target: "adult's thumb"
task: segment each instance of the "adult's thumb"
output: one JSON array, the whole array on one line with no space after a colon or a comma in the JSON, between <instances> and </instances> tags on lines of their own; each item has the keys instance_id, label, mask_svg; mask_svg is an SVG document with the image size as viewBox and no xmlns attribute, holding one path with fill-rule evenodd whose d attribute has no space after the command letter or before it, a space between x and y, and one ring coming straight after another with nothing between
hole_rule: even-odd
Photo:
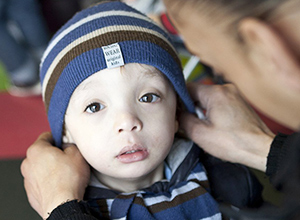
<instances>
[{"instance_id":1,"label":"adult's thumb","mask_svg":"<svg viewBox=\"0 0 300 220\"><path fill-rule=\"evenodd\" d=\"M70 153L76 151L74 152L79 151L76 145L74 144L68 143L66 143L62 145L62 148L65 153Z\"/></svg>"}]
</instances>

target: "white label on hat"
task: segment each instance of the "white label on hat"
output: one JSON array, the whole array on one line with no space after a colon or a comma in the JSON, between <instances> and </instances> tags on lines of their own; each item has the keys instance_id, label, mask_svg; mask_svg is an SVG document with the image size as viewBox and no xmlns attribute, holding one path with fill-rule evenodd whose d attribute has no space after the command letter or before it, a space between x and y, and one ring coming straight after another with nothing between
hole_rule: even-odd
<instances>
[{"instance_id":1,"label":"white label on hat","mask_svg":"<svg viewBox=\"0 0 300 220\"><path fill-rule=\"evenodd\" d=\"M113 68L121 66L125 65L124 64L124 62L122 54L120 47L118 43L115 43L110 45L104 46L102 48L104 55L107 66L107 68Z\"/></svg>"}]
</instances>

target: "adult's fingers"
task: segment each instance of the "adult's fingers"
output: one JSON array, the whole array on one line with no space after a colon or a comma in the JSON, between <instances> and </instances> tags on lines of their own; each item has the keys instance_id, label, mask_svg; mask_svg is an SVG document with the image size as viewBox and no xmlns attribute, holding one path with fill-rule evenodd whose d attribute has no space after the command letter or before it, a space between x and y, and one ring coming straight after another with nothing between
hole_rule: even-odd
<instances>
[{"instance_id":1,"label":"adult's fingers","mask_svg":"<svg viewBox=\"0 0 300 220\"><path fill-rule=\"evenodd\" d=\"M54 142L51 132L45 132L41 134L35 142L36 143L42 142L44 143L48 143L48 145L54 144Z\"/></svg>"},{"instance_id":2,"label":"adult's fingers","mask_svg":"<svg viewBox=\"0 0 300 220\"><path fill-rule=\"evenodd\" d=\"M37 198L34 197L35 194L33 193L29 193L28 195L27 191L28 192L32 191L35 187L30 184L30 182L25 179L24 180L24 187L27 195L28 200L33 209L37 212L38 212L39 215L41 215L40 211L39 213L39 203L37 199Z\"/></svg>"},{"instance_id":3,"label":"adult's fingers","mask_svg":"<svg viewBox=\"0 0 300 220\"><path fill-rule=\"evenodd\" d=\"M74 150L75 148L75 150L78 149L76 145L74 144L68 143L66 143L62 145L62 148L64 152L73 152Z\"/></svg>"},{"instance_id":4,"label":"adult's fingers","mask_svg":"<svg viewBox=\"0 0 300 220\"><path fill-rule=\"evenodd\" d=\"M185 112L181 114L179 118L180 126L185 132L186 135L195 142L198 143L200 142L204 132L206 132L207 129L209 129L209 122L205 120L202 120L198 118L194 115L190 113L186 112Z\"/></svg>"},{"instance_id":5,"label":"adult's fingers","mask_svg":"<svg viewBox=\"0 0 300 220\"><path fill-rule=\"evenodd\" d=\"M216 86L206 85L202 85L198 83L193 82L187 84L188 92L189 90L190 95L194 102L199 102L201 108L202 108L206 109L208 105L210 97L211 97L213 91L213 87L215 87Z\"/></svg>"},{"instance_id":6,"label":"adult's fingers","mask_svg":"<svg viewBox=\"0 0 300 220\"><path fill-rule=\"evenodd\" d=\"M86 162L78 148L75 144L71 144L67 143L69 144L63 144L63 146L62 147L65 154L74 158L79 159L83 162L86 163Z\"/></svg>"},{"instance_id":7,"label":"adult's fingers","mask_svg":"<svg viewBox=\"0 0 300 220\"><path fill-rule=\"evenodd\" d=\"M43 150L48 147L53 146L53 141L54 143L52 136L50 132L43 132L32 145L27 149L26 156L28 157L33 156L38 153L39 153L39 151Z\"/></svg>"}]
</instances>

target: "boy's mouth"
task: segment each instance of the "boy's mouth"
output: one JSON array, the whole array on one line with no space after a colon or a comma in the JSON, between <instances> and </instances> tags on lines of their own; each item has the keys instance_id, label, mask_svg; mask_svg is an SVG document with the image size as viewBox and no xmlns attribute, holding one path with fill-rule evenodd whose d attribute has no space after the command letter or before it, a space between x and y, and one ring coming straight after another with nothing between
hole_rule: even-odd
<instances>
[{"instance_id":1,"label":"boy's mouth","mask_svg":"<svg viewBox=\"0 0 300 220\"><path fill-rule=\"evenodd\" d=\"M121 154L121 155L134 153L138 151L141 151L139 150L132 150L130 151L126 151L126 152Z\"/></svg>"},{"instance_id":2,"label":"boy's mouth","mask_svg":"<svg viewBox=\"0 0 300 220\"><path fill-rule=\"evenodd\" d=\"M129 147L124 147L116 157L120 162L125 163L130 163L134 162L141 161L147 158L149 154L146 148L144 148L136 146L131 146Z\"/></svg>"}]
</instances>

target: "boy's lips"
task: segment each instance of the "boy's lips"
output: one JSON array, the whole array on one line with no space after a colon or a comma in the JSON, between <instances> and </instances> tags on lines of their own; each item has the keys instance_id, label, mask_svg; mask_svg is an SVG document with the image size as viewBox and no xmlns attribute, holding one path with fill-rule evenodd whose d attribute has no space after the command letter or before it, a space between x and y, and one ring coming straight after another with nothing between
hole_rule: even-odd
<instances>
[{"instance_id":1,"label":"boy's lips","mask_svg":"<svg viewBox=\"0 0 300 220\"><path fill-rule=\"evenodd\" d=\"M147 158L149 154L146 148L140 147L136 145L132 145L134 146L127 146L122 149L116 157L120 162L125 163L130 163L134 162L141 161Z\"/></svg>"}]
</instances>

